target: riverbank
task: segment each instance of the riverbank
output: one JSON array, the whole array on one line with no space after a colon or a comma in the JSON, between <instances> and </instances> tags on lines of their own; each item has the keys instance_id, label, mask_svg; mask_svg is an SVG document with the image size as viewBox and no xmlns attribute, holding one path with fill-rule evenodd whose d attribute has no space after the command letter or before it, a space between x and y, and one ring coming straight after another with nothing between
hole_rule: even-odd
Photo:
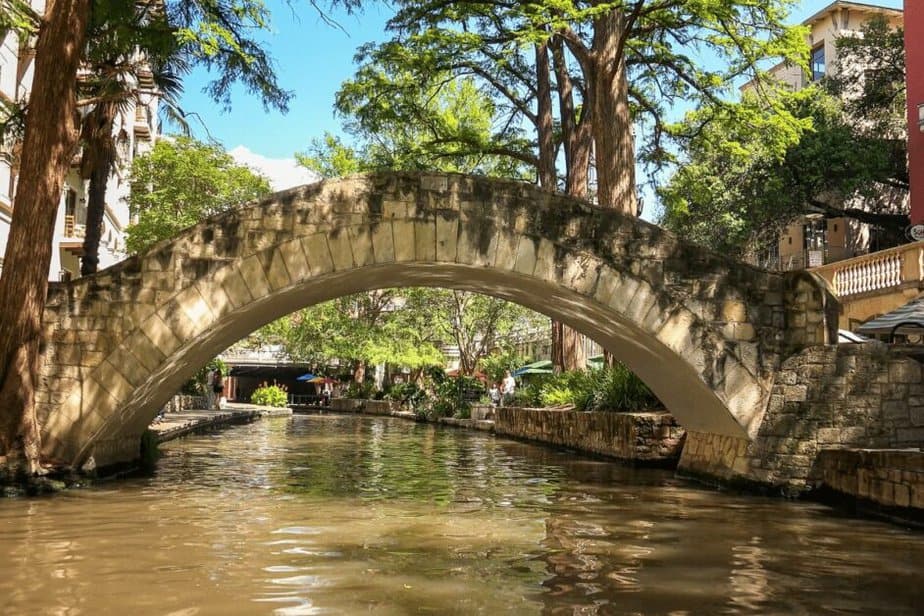
<instances>
[{"instance_id":1,"label":"riverbank","mask_svg":"<svg viewBox=\"0 0 924 616\"><path fill-rule=\"evenodd\" d=\"M292 410L288 408L276 408L240 403L229 403L220 411L200 409L191 409L165 413L162 419L151 425L149 429L155 436L155 440L159 444L193 433L200 431L228 425L248 423L264 417L286 416L292 414Z\"/></svg>"}]
</instances>

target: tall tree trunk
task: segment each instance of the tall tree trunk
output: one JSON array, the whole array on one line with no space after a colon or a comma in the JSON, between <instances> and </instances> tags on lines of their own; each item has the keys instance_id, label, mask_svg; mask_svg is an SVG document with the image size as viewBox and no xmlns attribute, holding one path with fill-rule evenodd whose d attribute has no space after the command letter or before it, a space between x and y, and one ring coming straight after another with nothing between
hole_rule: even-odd
<instances>
[{"instance_id":1,"label":"tall tree trunk","mask_svg":"<svg viewBox=\"0 0 924 616\"><path fill-rule=\"evenodd\" d=\"M574 88L560 39L555 38L551 43L558 90L559 104L566 163L566 191L568 195L580 198L587 198L590 158L592 147L592 114L589 106L583 109L580 119L578 119L574 102ZM584 350L584 336L575 330L561 323L552 321L552 357L553 367L556 372L584 369L586 365L586 354Z\"/></svg>"},{"instance_id":2,"label":"tall tree trunk","mask_svg":"<svg viewBox=\"0 0 924 616\"><path fill-rule=\"evenodd\" d=\"M554 68L558 85L559 110L566 167L566 193L572 197L587 198L588 190L590 161L593 148L593 136L592 132L593 122L592 108L589 104L582 107L580 117L578 117L574 101L574 87L561 39L554 36L550 44L552 51Z\"/></svg>"},{"instance_id":3,"label":"tall tree trunk","mask_svg":"<svg viewBox=\"0 0 924 616\"><path fill-rule=\"evenodd\" d=\"M543 43L535 46L537 85L537 121L539 160L539 167L538 174L540 187L552 191L556 190L557 184L555 141L553 120L550 69L548 43Z\"/></svg>"},{"instance_id":4,"label":"tall tree trunk","mask_svg":"<svg viewBox=\"0 0 924 616\"><path fill-rule=\"evenodd\" d=\"M622 11L612 10L601 14L594 20L594 32L590 57L593 69L587 76L589 96L596 122L593 130L597 181L597 200L602 207L613 208L631 216L637 215L637 204L635 186L635 156L631 117L629 108L627 75L621 39L624 34L625 19Z\"/></svg>"},{"instance_id":5,"label":"tall tree trunk","mask_svg":"<svg viewBox=\"0 0 924 616\"><path fill-rule=\"evenodd\" d=\"M23 144L18 185L0 285L0 455L10 463L21 457L27 471L34 473L39 469L40 435L35 409L35 386L39 370L43 312L45 304L55 220L64 181L78 137L76 98L76 75L81 56L91 4L90 0L48 0L37 40L34 76Z\"/></svg>"},{"instance_id":6,"label":"tall tree trunk","mask_svg":"<svg viewBox=\"0 0 924 616\"><path fill-rule=\"evenodd\" d=\"M99 247L105 207L105 200L108 182L115 156L112 130L118 107L114 101L106 101L98 104L85 120L84 127L85 150L84 155L84 176L89 178L86 227L81 264L81 275L86 276L97 272L99 263Z\"/></svg>"}]
</instances>

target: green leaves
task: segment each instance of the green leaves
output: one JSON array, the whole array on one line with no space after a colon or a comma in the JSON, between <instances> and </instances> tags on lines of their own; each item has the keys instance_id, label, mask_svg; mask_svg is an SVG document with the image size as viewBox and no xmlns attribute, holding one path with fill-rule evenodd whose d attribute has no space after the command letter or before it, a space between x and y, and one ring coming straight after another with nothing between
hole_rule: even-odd
<instances>
[{"instance_id":1,"label":"green leaves","mask_svg":"<svg viewBox=\"0 0 924 616\"><path fill-rule=\"evenodd\" d=\"M127 249L133 253L142 252L155 243L169 237L211 215L271 193L268 180L244 166L238 164L219 146L205 144L186 137L159 140L151 152L136 158L133 163L130 177L131 191L128 200L131 214L135 222L127 228Z\"/></svg>"}]
</instances>

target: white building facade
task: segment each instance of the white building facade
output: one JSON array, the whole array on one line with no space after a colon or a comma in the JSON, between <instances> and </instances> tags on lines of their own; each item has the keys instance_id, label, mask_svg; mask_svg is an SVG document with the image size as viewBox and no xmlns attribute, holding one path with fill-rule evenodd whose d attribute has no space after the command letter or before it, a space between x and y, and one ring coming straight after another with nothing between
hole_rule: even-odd
<instances>
[{"instance_id":1,"label":"white building facade","mask_svg":"<svg viewBox=\"0 0 924 616\"><path fill-rule=\"evenodd\" d=\"M151 74L142 74L132 86L136 96L124 106L113 125L113 137L117 144L117 159L108 181L99 252L99 269L105 268L125 258L125 229L129 221L127 198L129 187L128 174L133 158L150 150L159 133L158 120L158 100ZM84 237L86 232L88 180L81 177L79 148L75 153L63 188L55 224L51 265L49 271L49 280L65 280L79 276ZM14 32L7 32L0 43L0 99L5 102L24 103L28 100L32 85L34 64L34 50ZM15 194L17 182L17 144L4 144L0 150L0 272L15 206ZM31 5L38 15L44 12L45 0L32 0ZM92 107L80 109L82 115L88 114Z\"/></svg>"}]
</instances>

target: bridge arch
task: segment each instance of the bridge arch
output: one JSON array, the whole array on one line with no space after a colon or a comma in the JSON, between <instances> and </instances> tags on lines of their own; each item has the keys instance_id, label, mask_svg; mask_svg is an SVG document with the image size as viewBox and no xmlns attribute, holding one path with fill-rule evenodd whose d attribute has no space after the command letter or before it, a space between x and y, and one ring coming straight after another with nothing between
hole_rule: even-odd
<instances>
[{"instance_id":1,"label":"bridge arch","mask_svg":"<svg viewBox=\"0 0 924 616\"><path fill-rule=\"evenodd\" d=\"M137 458L140 435L166 400L205 362L257 327L300 308L348 294L384 287L435 286L480 292L510 300L565 322L597 340L642 377L688 430L748 438L756 433L783 350L795 344L825 342L824 298L803 281L790 290L782 277L736 263L685 243L653 225L521 183L445 174L389 173L327 181L278 193L260 202L212 218L141 255L98 274L53 290L46 319L50 342L39 399L45 457L78 467L92 456L98 465ZM803 325L787 328L787 315L796 310Z\"/></svg>"}]
</instances>

